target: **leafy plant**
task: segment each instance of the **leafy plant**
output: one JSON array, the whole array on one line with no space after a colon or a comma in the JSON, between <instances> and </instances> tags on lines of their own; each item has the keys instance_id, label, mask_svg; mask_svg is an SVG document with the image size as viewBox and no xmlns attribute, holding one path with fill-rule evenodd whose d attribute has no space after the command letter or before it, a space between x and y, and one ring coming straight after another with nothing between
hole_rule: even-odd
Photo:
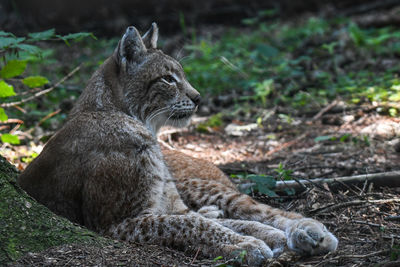
<instances>
[{"instance_id":1,"label":"leafy plant","mask_svg":"<svg viewBox=\"0 0 400 267\"><path fill-rule=\"evenodd\" d=\"M267 104L267 98L274 90L274 86L272 78L267 80L264 80L264 81L260 83L256 83L253 88L254 88L255 96L253 97L257 100L258 98L264 106Z\"/></svg>"},{"instance_id":2,"label":"leafy plant","mask_svg":"<svg viewBox=\"0 0 400 267\"><path fill-rule=\"evenodd\" d=\"M319 136L315 138L314 139L315 142L322 142L326 141L337 142L350 142L350 141L355 145L359 144L360 145L369 146L370 144L370 140L369 142L368 136L361 136L359 137L353 136L350 134L346 133L346 134L339 135L337 136L335 135Z\"/></svg>"},{"instance_id":3,"label":"leafy plant","mask_svg":"<svg viewBox=\"0 0 400 267\"><path fill-rule=\"evenodd\" d=\"M293 180L292 176L291 176L293 172L292 170L286 169L284 168L282 163L280 163L277 169L274 169L274 171L276 171L281 179L286 181L287 180Z\"/></svg>"},{"instance_id":4,"label":"leafy plant","mask_svg":"<svg viewBox=\"0 0 400 267\"><path fill-rule=\"evenodd\" d=\"M7 143L15 145L20 144L20 139L19 141L18 136L6 133L4 134L2 134L0 138L3 143Z\"/></svg>"},{"instance_id":5,"label":"leafy plant","mask_svg":"<svg viewBox=\"0 0 400 267\"><path fill-rule=\"evenodd\" d=\"M39 154L35 152L31 151L33 152L29 152L29 154L27 156L22 158L21 161L27 163L29 163L33 161L33 159L35 159Z\"/></svg>"},{"instance_id":6,"label":"leafy plant","mask_svg":"<svg viewBox=\"0 0 400 267\"><path fill-rule=\"evenodd\" d=\"M244 193L249 194L253 192L258 192L262 194L264 194L271 197L275 197L278 195L272 190L274 189L276 185L276 181L273 176L262 175L258 175L250 174L245 177L245 179L255 183L253 185L245 190Z\"/></svg>"},{"instance_id":7,"label":"leafy plant","mask_svg":"<svg viewBox=\"0 0 400 267\"><path fill-rule=\"evenodd\" d=\"M208 133L209 132L209 128L217 128L223 125L222 117L222 113L218 113L214 115L213 115L206 121L198 124L197 129L197 131L204 133Z\"/></svg>"},{"instance_id":8,"label":"leafy plant","mask_svg":"<svg viewBox=\"0 0 400 267\"><path fill-rule=\"evenodd\" d=\"M251 29L244 34L235 29L229 29L217 40L210 37L200 39L185 47L189 55L182 62L189 79L202 94L224 94L235 90L241 96L240 101L251 101L262 106L279 105L290 105L310 109L319 108L339 95L345 100L355 103L366 101L400 101L399 84L397 73L400 63L395 63L392 68L383 68L379 66L379 57L394 58L400 54L400 31L394 27L372 28L362 28L346 19L329 20L313 17L301 21L296 25L278 21L263 22L263 14L246 20L244 24ZM353 55L350 62L365 62L366 58L375 59L368 61L367 68L360 64L348 64L342 66L343 58L346 54ZM392 116L398 116L399 110L394 107L387 111Z\"/></svg>"},{"instance_id":9,"label":"leafy plant","mask_svg":"<svg viewBox=\"0 0 400 267\"><path fill-rule=\"evenodd\" d=\"M235 251L233 254L234 258L231 259L224 263L216 265L216 267L230 267L240 265L240 266L244 264L245 264L246 260L247 252L246 250L241 250L243 251ZM212 260L215 262L223 259L222 255L217 257Z\"/></svg>"},{"instance_id":10,"label":"leafy plant","mask_svg":"<svg viewBox=\"0 0 400 267\"><path fill-rule=\"evenodd\" d=\"M84 32L65 35L60 35L56 34L54 29L50 29L42 32L30 33L25 37L18 37L13 34L8 32L0 31L0 55L2 59L0 62L0 96L3 100L2 108L0 106L0 121L4 122L9 119L3 107L8 107L6 102L21 100L21 96L29 93L29 89L41 88L50 82L46 77L38 75L28 75L24 77L28 64L42 58L46 51L39 46L39 42L62 40L69 46L72 40L77 41L87 37L95 38L93 34ZM4 133L0 136L3 143L16 144L20 143L18 136L8 133Z\"/></svg>"}]
</instances>

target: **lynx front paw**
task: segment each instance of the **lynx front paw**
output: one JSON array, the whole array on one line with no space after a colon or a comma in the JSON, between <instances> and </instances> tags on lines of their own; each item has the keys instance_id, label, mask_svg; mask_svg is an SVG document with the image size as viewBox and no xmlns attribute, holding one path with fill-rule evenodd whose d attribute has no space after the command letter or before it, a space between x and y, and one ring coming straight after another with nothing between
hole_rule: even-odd
<instances>
[{"instance_id":1,"label":"lynx front paw","mask_svg":"<svg viewBox=\"0 0 400 267\"><path fill-rule=\"evenodd\" d=\"M258 266L262 264L266 259L271 258L273 257L273 253L271 249L262 241L258 239L248 236L246 236L246 240L237 244L239 248L239 250L246 250L246 256L247 262L249 266Z\"/></svg>"},{"instance_id":2,"label":"lynx front paw","mask_svg":"<svg viewBox=\"0 0 400 267\"><path fill-rule=\"evenodd\" d=\"M336 250L338 244L338 240L333 234L329 232L323 224L315 220L311 219L300 219L294 221L292 225L286 229L287 242L289 248L299 253L303 254L314 255L318 255L328 253Z\"/></svg>"},{"instance_id":3,"label":"lynx front paw","mask_svg":"<svg viewBox=\"0 0 400 267\"><path fill-rule=\"evenodd\" d=\"M197 211L198 213L207 218L214 219L219 218L223 218L224 216L224 212L218 207L214 205L210 205L208 206L204 206Z\"/></svg>"}]
</instances>

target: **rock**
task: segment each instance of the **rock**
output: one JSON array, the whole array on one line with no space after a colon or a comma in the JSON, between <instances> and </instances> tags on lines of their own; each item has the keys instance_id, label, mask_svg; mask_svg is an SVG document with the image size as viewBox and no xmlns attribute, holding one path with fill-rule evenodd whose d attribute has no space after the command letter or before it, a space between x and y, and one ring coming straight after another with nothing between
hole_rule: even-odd
<instances>
[{"instance_id":1,"label":"rock","mask_svg":"<svg viewBox=\"0 0 400 267\"><path fill-rule=\"evenodd\" d=\"M393 121L380 121L372 124L362 129L359 133L367 135L374 137L381 137L387 139L395 138L396 137L400 136L400 124Z\"/></svg>"},{"instance_id":2,"label":"rock","mask_svg":"<svg viewBox=\"0 0 400 267\"><path fill-rule=\"evenodd\" d=\"M394 151L398 153L400 153L400 138L396 138L396 139L391 140L387 142L387 144L391 149L392 147Z\"/></svg>"},{"instance_id":3,"label":"rock","mask_svg":"<svg viewBox=\"0 0 400 267\"><path fill-rule=\"evenodd\" d=\"M246 132L249 132L258 128L258 125L255 123L244 125L239 125L232 123L230 124L229 124L225 127L225 131L228 135L235 136L242 136L246 134Z\"/></svg>"}]
</instances>

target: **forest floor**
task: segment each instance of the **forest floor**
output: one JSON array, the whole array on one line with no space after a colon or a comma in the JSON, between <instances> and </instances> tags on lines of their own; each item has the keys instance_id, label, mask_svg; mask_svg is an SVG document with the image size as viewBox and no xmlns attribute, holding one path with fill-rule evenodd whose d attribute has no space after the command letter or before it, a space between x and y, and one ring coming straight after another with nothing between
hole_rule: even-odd
<instances>
[{"instance_id":1,"label":"forest floor","mask_svg":"<svg viewBox=\"0 0 400 267\"><path fill-rule=\"evenodd\" d=\"M274 81L276 92L245 101L237 100L235 94L205 97L203 106L189 127L182 129L163 128L159 135L160 144L169 149L177 149L189 155L208 160L216 164L238 184L247 183L250 174L273 176L276 180L291 179L330 178L396 171L400 170L400 137L398 60L400 43L397 37L377 38L386 32L362 31L353 25L323 31L323 37L313 21L306 32L302 31L293 38L293 31L286 30L287 35L272 44L282 50L283 60L260 62L261 67L277 64L271 75L278 73ZM363 182L358 184L326 184L309 186L306 191L268 196L260 193L255 189L249 193L257 200L285 210L295 211L323 222L340 240L337 252L322 256L302 257L288 251L275 259L271 259L265 266L400 266L400 187L378 187L372 183ZM158 246L135 244L109 246L100 248L75 244L52 248L40 253L30 253L13 264L17 266L69 266L73 265L92 266L200 266L231 265L236 263L201 258L195 249L185 253ZM16 146L2 143L0 152L21 171L42 149L45 141L59 127L67 112L64 108L73 102L82 84L82 80L87 80L87 64L82 67L84 73L73 77L71 82L53 93L57 94L49 111L50 101L37 99L37 105L27 109L26 128L19 132L23 145ZM90 61L93 68L97 66L96 52L78 47L73 54L56 50L65 73L66 64L70 70L72 62ZM258 57L267 57L276 50L265 46L251 49L258 50ZM318 102L323 92L312 91L313 86L324 89L330 88L334 94ZM234 77L243 80L242 76L252 77L250 73L232 73L226 80L236 84ZM208 65L201 69L203 62L192 61L192 65L205 72L212 67ZM295 43L291 53L282 49L291 39ZM294 84L300 89L296 91L283 91ZM272 104L270 108L261 101L267 96ZM107 53L112 52L113 46L104 42L102 48L109 46ZM202 77L191 76L188 80L200 82ZM289 104L302 101L305 105L293 107ZM235 50L231 55L240 54L240 58L250 58ZM295 61L304 55L310 57L303 62ZM366 93L369 89L374 90L373 95L356 95ZM281 61L290 63L284 73L278 72L287 67ZM285 32L284 27L277 27L277 32ZM247 65L233 62L246 70ZM221 66L213 65L217 74ZM383 83L376 78L388 77ZM390 42L371 46L383 40ZM393 97L387 101L387 90ZM52 72L50 64L44 71ZM247 91L238 96L249 96ZM269 77L269 73L262 73L263 77ZM280 102L274 102L274 98L281 98ZM227 50L222 46L218 53ZM233 64L224 62L231 69ZM210 82L212 78L207 77L206 82ZM212 65L217 59L211 58ZM356 86L360 91L352 91ZM42 113L32 113L41 109ZM349 92L354 95L341 95Z\"/></svg>"},{"instance_id":2,"label":"forest floor","mask_svg":"<svg viewBox=\"0 0 400 267\"><path fill-rule=\"evenodd\" d=\"M275 130L268 127L240 127L233 131L229 130L234 125L248 125L244 120L225 121L221 127L208 128L208 133L200 133L197 126L207 118L196 117L191 125L185 129L164 128L159 135L161 144L171 149L176 149L195 157L206 159L217 164L228 174L239 174L251 173L276 175L280 163L295 178L337 177L399 170L400 155L398 147L398 139L392 139L398 130L398 119L376 114L366 107L351 108L347 110L341 108L340 103L317 119L311 117L293 118L291 124L281 122L279 118L273 118ZM395 266L393 260L400 256L400 222L398 216L400 212L400 188L376 188L370 182L355 185L342 185L333 189L326 185L318 187L312 186L304 192L290 196L270 197L253 192L253 196L260 201L286 210L295 211L319 220L325 224L339 239L339 246L336 252L325 256L301 257L291 253L285 253L276 259L270 261L268 266L364 266L368 265L381 266ZM124 247L112 246L101 248L76 245L68 245L50 249L41 253L31 253L17 262L23 265L78 265L91 266L95 265L110 266L122 265L155 266L214 266L222 263L196 257L196 250L186 254L166 248L131 244ZM332 136L328 139L317 141L320 136ZM272 118L275 112L271 111Z\"/></svg>"}]
</instances>

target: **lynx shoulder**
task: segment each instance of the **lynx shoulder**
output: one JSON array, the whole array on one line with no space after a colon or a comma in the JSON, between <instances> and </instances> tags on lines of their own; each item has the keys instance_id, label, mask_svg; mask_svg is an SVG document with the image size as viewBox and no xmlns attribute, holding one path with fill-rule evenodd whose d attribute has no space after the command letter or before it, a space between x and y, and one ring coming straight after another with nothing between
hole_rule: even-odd
<instances>
[{"instance_id":1,"label":"lynx shoulder","mask_svg":"<svg viewBox=\"0 0 400 267\"><path fill-rule=\"evenodd\" d=\"M281 253L287 244L289 249L308 254L319 254L334 251L337 246L337 239L319 222L294 213L282 211L257 202L246 195L241 194L223 173L212 164L174 151L161 151L156 136L158 129L166 124L180 127L186 125L197 108L200 100L199 94L186 80L181 64L157 49L158 27L154 22L149 31L142 37L134 26L128 27L113 54L92 76L63 127L49 140L41 154L32 162L20 176L18 182L29 194L55 212L100 233L124 240L165 245L197 251L208 257L221 256L230 257L236 250L246 250L248 263L252 265L259 265L266 259Z\"/></svg>"}]
</instances>

